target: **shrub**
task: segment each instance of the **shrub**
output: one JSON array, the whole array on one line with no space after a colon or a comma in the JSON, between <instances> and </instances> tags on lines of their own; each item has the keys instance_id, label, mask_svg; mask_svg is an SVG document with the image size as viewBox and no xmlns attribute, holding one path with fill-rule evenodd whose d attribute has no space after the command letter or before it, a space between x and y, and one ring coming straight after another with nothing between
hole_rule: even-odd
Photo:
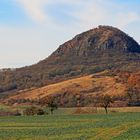
<instances>
[{"instance_id":1,"label":"shrub","mask_svg":"<svg viewBox=\"0 0 140 140\"><path fill-rule=\"evenodd\" d=\"M26 109L23 113L23 114L28 116L39 115L44 115L45 114L44 110L33 106L31 107Z\"/></svg>"},{"instance_id":2,"label":"shrub","mask_svg":"<svg viewBox=\"0 0 140 140\"><path fill-rule=\"evenodd\" d=\"M56 102L55 101L55 97L49 96L47 97L46 97L40 100L40 104L43 106L50 108L51 115L52 113L53 115L53 111L59 108L58 107L58 106Z\"/></svg>"},{"instance_id":3,"label":"shrub","mask_svg":"<svg viewBox=\"0 0 140 140\"><path fill-rule=\"evenodd\" d=\"M17 116L21 116L22 114L18 111L12 113L14 114L12 115Z\"/></svg>"}]
</instances>

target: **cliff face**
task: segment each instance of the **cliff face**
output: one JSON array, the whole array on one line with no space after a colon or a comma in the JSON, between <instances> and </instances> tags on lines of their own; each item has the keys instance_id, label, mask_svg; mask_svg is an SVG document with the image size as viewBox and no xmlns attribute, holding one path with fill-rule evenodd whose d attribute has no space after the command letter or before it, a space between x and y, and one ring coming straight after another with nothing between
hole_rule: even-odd
<instances>
[{"instance_id":1,"label":"cliff face","mask_svg":"<svg viewBox=\"0 0 140 140\"><path fill-rule=\"evenodd\" d=\"M31 66L13 70L8 70L0 73L0 93L7 91L26 89L34 87L39 87L60 81L69 79L70 78L78 76L91 74L102 71L107 70L114 70L133 71L140 71L140 47L138 43L132 38L123 32L116 28L108 26L99 26L98 28L92 29L88 31L78 35L71 40L67 42L62 45L51 55L47 58L40 62L36 64Z\"/></svg>"}]
</instances>

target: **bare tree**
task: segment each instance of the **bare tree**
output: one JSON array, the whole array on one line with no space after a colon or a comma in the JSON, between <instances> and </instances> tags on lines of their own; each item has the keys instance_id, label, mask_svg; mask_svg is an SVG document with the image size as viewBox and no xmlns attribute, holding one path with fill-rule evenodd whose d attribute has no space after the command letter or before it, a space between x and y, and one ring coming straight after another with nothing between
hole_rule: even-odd
<instances>
[{"instance_id":1,"label":"bare tree","mask_svg":"<svg viewBox=\"0 0 140 140\"><path fill-rule=\"evenodd\" d=\"M102 107L104 107L106 114L108 114L108 108L111 102L112 104L113 102L113 100L109 95L105 95L101 97L101 101Z\"/></svg>"}]
</instances>

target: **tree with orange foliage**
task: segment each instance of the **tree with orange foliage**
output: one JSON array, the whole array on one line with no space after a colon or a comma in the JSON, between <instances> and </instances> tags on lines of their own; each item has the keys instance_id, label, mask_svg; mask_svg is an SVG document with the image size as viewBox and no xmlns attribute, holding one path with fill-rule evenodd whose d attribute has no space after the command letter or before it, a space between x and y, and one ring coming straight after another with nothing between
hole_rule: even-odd
<instances>
[{"instance_id":1,"label":"tree with orange foliage","mask_svg":"<svg viewBox=\"0 0 140 140\"><path fill-rule=\"evenodd\" d=\"M128 96L130 100L139 100L140 98L140 73L135 73L137 74L133 74L128 78L127 87L128 85L127 90L128 88L127 92L127 96Z\"/></svg>"},{"instance_id":2,"label":"tree with orange foliage","mask_svg":"<svg viewBox=\"0 0 140 140\"><path fill-rule=\"evenodd\" d=\"M52 115L54 111L54 110L58 109L58 106L55 102L55 98L51 96L48 96L44 98L39 101L42 106L45 106L50 108L50 111Z\"/></svg>"}]
</instances>

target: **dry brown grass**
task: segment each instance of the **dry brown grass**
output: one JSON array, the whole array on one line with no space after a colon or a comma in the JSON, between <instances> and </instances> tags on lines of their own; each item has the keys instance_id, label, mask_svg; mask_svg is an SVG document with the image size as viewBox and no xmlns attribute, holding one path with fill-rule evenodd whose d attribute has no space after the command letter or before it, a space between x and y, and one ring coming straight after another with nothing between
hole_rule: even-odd
<instances>
[{"instance_id":1,"label":"dry brown grass","mask_svg":"<svg viewBox=\"0 0 140 140\"><path fill-rule=\"evenodd\" d=\"M69 92L73 94L86 93L87 95L96 94L107 94L113 96L121 96L125 94L126 87L125 84L120 83L116 81L116 77L108 76L103 76L100 74L93 75L91 75L78 78L69 80L63 82L59 82L59 83L46 86L45 86L41 88L34 89L27 91L19 92L21 93L13 96L9 98L12 99L34 99L46 97L46 96L56 94L60 94L65 92Z\"/></svg>"}]
</instances>

